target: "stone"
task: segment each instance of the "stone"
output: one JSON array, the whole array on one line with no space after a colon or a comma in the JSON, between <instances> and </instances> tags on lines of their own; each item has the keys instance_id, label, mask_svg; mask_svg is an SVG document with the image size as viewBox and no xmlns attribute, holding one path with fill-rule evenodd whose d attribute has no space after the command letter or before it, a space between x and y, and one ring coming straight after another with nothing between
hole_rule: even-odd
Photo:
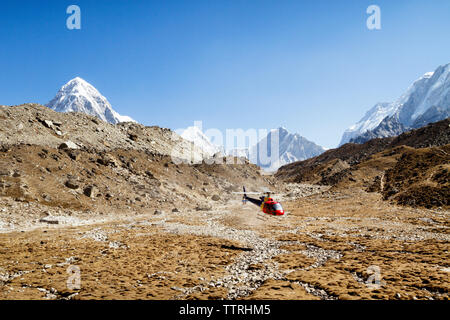
<instances>
[{"instance_id":1,"label":"stone","mask_svg":"<svg viewBox=\"0 0 450 320\"><path fill-rule=\"evenodd\" d=\"M129 139L133 141L137 141L138 139L138 135L131 133L129 135Z\"/></svg>"},{"instance_id":2,"label":"stone","mask_svg":"<svg viewBox=\"0 0 450 320\"><path fill-rule=\"evenodd\" d=\"M0 169L0 176L11 176L12 173L11 170L7 169Z\"/></svg>"},{"instance_id":3,"label":"stone","mask_svg":"<svg viewBox=\"0 0 450 320\"><path fill-rule=\"evenodd\" d=\"M212 209L212 207L208 205L199 205L194 209L197 211L208 211Z\"/></svg>"},{"instance_id":4,"label":"stone","mask_svg":"<svg viewBox=\"0 0 450 320\"><path fill-rule=\"evenodd\" d=\"M106 154L97 160L98 163L103 165L106 166L119 167L120 165L119 161L114 157L108 154Z\"/></svg>"},{"instance_id":5,"label":"stone","mask_svg":"<svg viewBox=\"0 0 450 320\"><path fill-rule=\"evenodd\" d=\"M67 155L73 160L78 160L80 155L81 155L81 152L77 150L76 150L71 149L67 151Z\"/></svg>"},{"instance_id":6,"label":"stone","mask_svg":"<svg viewBox=\"0 0 450 320\"><path fill-rule=\"evenodd\" d=\"M174 208L173 207L172 212L179 212L178 208Z\"/></svg>"},{"instance_id":7,"label":"stone","mask_svg":"<svg viewBox=\"0 0 450 320\"><path fill-rule=\"evenodd\" d=\"M79 149L79 146L77 145L73 142L69 140L65 142L63 142L63 143L59 145L58 149Z\"/></svg>"},{"instance_id":8,"label":"stone","mask_svg":"<svg viewBox=\"0 0 450 320\"><path fill-rule=\"evenodd\" d=\"M78 189L79 187L79 183L74 179L70 179L66 181L65 186L71 189Z\"/></svg>"},{"instance_id":9,"label":"stone","mask_svg":"<svg viewBox=\"0 0 450 320\"><path fill-rule=\"evenodd\" d=\"M42 122L44 125L45 126L48 128L52 128L53 126L53 122L49 120L43 120L43 122Z\"/></svg>"},{"instance_id":10,"label":"stone","mask_svg":"<svg viewBox=\"0 0 450 320\"><path fill-rule=\"evenodd\" d=\"M147 170L146 172L145 170L145 173L149 178L154 179L155 179L154 175L151 173L153 172L151 172Z\"/></svg>"},{"instance_id":11,"label":"stone","mask_svg":"<svg viewBox=\"0 0 450 320\"><path fill-rule=\"evenodd\" d=\"M95 196L97 192L97 188L95 186L91 185L84 188L83 192L85 196L92 198L95 197Z\"/></svg>"},{"instance_id":12,"label":"stone","mask_svg":"<svg viewBox=\"0 0 450 320\"><path fill-rule=\"evenodd\" d=\"M219 196L215 194L216 195L213 195L211 199L214 201L219 201L220 199L220 197Z\"/></svg>"},{"instance_id":13,"label":"stone","mask_svg":"<svg viewBox=\"0 0 450 320\"><path fill-rule=\"evenodd\" d=\"M159 211L158 209L154 211L154 215L160 215L164 214L164 211L160 210Z\"/></svg>"},{"instance_id":14,"label":"stone","mask_svg":"<svg viewBox=\"0 0 450 320\"><path fill-rule=\"evenodd\" d=\"M50 218L43 218L38 221L40 222L50 224L59 224L59 221L57 220L53 220Z\"/></svg>"}]
</instances>

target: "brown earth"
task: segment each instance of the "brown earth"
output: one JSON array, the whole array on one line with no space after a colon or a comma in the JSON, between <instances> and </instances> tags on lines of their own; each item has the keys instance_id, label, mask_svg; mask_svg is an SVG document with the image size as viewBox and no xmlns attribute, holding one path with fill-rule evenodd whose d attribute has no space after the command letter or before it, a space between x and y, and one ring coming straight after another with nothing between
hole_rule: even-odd
<instances>
[{"instance_id":1,"label":"brown earth","mask_svg":"<svg viewBox=\"0 0 450 320\"><path fill-rule=\"evenodd\" d=\"M284 218L261 216L255 206L243 206L236 201L208 211L189 211L159 215L147 214L76 227L51 225L24 232L10 232L0 235L0 299L282 299L448 299L450 286L448 279L449 266L449 212L394 206L384 201L378 193L368 193L358 189L347 193L328 191L284 203L285 208L291 212ZM80 288L69 288L67 283L71 276L70 266L79 267L81 277ZM274 245L279 249L274 256L261 259ZM260 252L258 246L261 241L268 241Z\"/></svg>"}]
</instances>

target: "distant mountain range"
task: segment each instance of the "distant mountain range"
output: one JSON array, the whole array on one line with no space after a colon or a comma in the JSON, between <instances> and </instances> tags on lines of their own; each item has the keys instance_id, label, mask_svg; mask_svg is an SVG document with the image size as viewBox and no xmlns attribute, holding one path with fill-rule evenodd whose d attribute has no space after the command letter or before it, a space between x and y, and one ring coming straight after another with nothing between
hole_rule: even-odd
<instances>
[{"instance_id":1,"label":"distant mountain range","mask_svg":"<svg viewBox=\"0 0 450 320\"><path fill-rule=\"evenodd\" d=\"M282 165L316 156L326 150L298 134L289 133L285 128L281 127L270 131L268 135L262 139L254 146L245 150L240 150L236 149L228 153L235 156L243 156L251 159L255 159L255 163L259 165L266 170L270 171L274 171ZM116 112L108 101L96 88L80 77L76 77L61 87L54 98L45 106L59 112L80 112L97 117L102 120L113 124L130 121L134 122L136 121L127 116L123 116ZM178 132L182 138L191 142L197 147L201 149L206 157L210 157L218 153L225 155L223 147L214 145L198 126L192 126ZM270 159L269 162L257 155L259 150L267 151L266 155L276 154L271 144L271 139L276 136L279 138L279 157Z\"/></svg>"},{"instance_id":2,"label":"distant mountain range","mask_svg":"<svg viewBox=\"0 0 450 320\"><path fill-rule=\"evenodd\" d=\"M450 63L439 67L433 72L427 72L410 86L405 93L393 103L377 103L373 108L369 110L361 120L347 129L344 133L341 140L340 146L348 142L363 143L374 138L380 138L394 136L398 135L408 130L422 127L430 123L445 119L450 116Z\"/></svg>"},{"instance_id":3,"label":"distant mountain range","mask_svg":"<svg viewBox=\"0 0 450 320\"><path fill-rule=\"evenodd\" d=\"M266 171L276 171L279 167L289 163L308 159L319 155L325 151L324 148L308 140L297 133L289 133L285 127L280 127L270 131L267 136L262 139L254 146L250 150L250 160L254 162ZM272 145L272 141L278 141L278 156L273 152L277 152ZM273 153L275 157L271 157ZM262 154L263 159L260 158Z\"/></svg>"},{"instance_id":4,"label":"distant mountain range","mask_svg":"<svg viewBox=\"0 0 450 320\"><path fill-rule=\"evenodd\" d=\"M400 98L391 103L378 103L366 113L364 117L345 131L341 140L340 145L350 142L363 143L374 138L396 136L410 129L423 127L429 123L448 118L450 114L450 63L439 67L433 72L428 72L414 82ZM245 149L233 149L227 153L236 156L244 156L267 171L276 171L279 167L293 162L305 160L319 155L327 150L296 133L290 133L284 127L272 130L255 145ZM113 124L130 121L135 122L131 117L121 115L114 110L106 98L94 87L83 79L76 77L63 86L46 106L56 111L63 112L81 112L98 117L102 120ZM210 157L220 152L224 154L223 147L214 145L198 126L192 126L179 133L181 137L191 142L202 150L205 156ZM271 140L278 141L278 150L273 148Z\"/></svg>"},{"instance_id":5,"label":"distant mountain range","mask_svg":"<svg viewBox=\"0 0 450 320\"><path fill-rule=\"evenodd\" d=\"M318 155L325 151L324 147L319 146L296 133L295 134L289 133L284 127L272 130L255 145L248 148L235 148L228 151L226 154L239 157L245 157L262 168L267 171L276 171L280 166L297 161L304 160ZM212 144L207 136L202 132L200 128L194 126L186 129L180 133L181 137L192 142L198 147L203 150L205 154L211 156L217 153L224 153L223 148ZM276 143L278 145L272 145L272 141ZM274 149L278 146L278 150Z\"/></svg>"},{"instance_id":6,"label":"distant mountain range","mask_svg":"<svg viewBox=\"0 0 450 320\"><path fill-rule=\"evenodd\" d=\"M76 77L61 87L54 98L46 106L49 108L59 112L82 112L97 117L106 122L114 124L121 122L136 121L129 117L121 115L115 111L113 109L108 101L97 89L87 82L79 77Z\"/></svg>"}]
</instances>

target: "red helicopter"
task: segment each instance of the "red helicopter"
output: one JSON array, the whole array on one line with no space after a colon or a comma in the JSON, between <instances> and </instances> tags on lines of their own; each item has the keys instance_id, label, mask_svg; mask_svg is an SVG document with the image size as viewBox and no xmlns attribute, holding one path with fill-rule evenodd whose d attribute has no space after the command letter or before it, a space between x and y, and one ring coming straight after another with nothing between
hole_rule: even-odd
<instances>
[{"instance_id":1,"label":"red helicopter","mask_svg":"<svg viewBox=\"0 0 450 320\"><path fill-rule=\"evenodd\" d=\"M244 204L248 201L260 207L263 212L270 215L277 216L284 216L285 212L279 202L275 201L271 197L271 191L261 192L246 192L245 185L243 188L243 192L234 192L237 194L243 194L243 198L242 200ZM247 194L261 194L262 192L266 196L262 196L258 199L252 198L247 196Z\"/></svg>"}]
</instances>

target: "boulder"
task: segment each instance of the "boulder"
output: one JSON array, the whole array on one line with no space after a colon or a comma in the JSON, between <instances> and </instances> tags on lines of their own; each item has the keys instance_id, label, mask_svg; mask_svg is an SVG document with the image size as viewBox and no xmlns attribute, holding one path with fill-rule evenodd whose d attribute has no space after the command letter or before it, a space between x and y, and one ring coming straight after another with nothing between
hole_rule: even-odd
<instances>
[{"instance_id":1,"label":"boulder","mask_svg":"<svg viewBox=\"0 0 450 320\"><path fill-rule=\"evenodd\" d=\"M70 179L66 181L65 186L71 189L78 189L79 187L79 182L74 179Z\"/></svg>"},{"instance_id":2,"label":"boulder","mask_svg":"<svg viewBox=\"0 0 450 320\"><path fill-rule=\"evenodd\" d=\"M77 161L81 153L79 150L67 149L66 150L67 155L71 158L71 159Z\"/></svg>"},{"instance_id":3,"label":"boulder","mask_svg":"<svg viewBox=\"0 0 450 320\"><path fill-rule=\"evenodd\" d=\"M43 120L42 123L43 123L45 127L50 128L54 127L53 126L53 122L49 120Z\"/></svg>"},{"instance_id":4,"label":"boulder","mask_svg":"<svg viewBox=\"0 0 450 320\"><path fill-rule=\"evenodd\" d=\"M63 143L59 145L58 149L79 149L79 146L77 145L73 142L69 140L65 142L63 142Z\"/></svg>"},{"instance_id":5,"label":"boulder","mask_svg":"<svg viewBox=\"0 0 450 320\"><path fill-rule=\"evenodd\" d=\"M53 219L49 217L47 218L43 218L38 221L40 222L50 224L59 224L59 222L60 221L56 220Z\"/></svg>"},{"instance_id":6,"label":"boulder","mask_svg":"<svg viewBox=\"0 0 450 320\"><path fill-rule=\"evenodd\" d=\"M199 205L194 209L197 211L208 211L212 209L212 207L208 205Z\"/></svg>"},{"instance_id":7,"label":"boulder","mask_svg":"<svg viewBox=\"0 0 450 320\"><path fill-rule=\"evenodd\" d=\"M95 196L97 192L97 188L95 186L91 185L84 188L83 192L85 196L92 198L95 197Z\"/></svg>"},{"instance_id":8,"label":"boulder","mask_svg":"<svg viewBox=\"0 0 450 320\"><path fill-rule=\"evenodd\" d=\"M112 155L106 154L97 160L98 163L103 165L105 166L120 167L120 165L119 160L118 160L114 157Z\"/></svg>"},{"instance_id":9,"label":"boulder","mask_svg":"<svg viewBox=\"0 0 450 320\"><path fill-rule=\"evenodd\" d=\"M12 172L11 170L7 169L0 169L0 176L11 176Z\"/></svg>"}]
</instances>

